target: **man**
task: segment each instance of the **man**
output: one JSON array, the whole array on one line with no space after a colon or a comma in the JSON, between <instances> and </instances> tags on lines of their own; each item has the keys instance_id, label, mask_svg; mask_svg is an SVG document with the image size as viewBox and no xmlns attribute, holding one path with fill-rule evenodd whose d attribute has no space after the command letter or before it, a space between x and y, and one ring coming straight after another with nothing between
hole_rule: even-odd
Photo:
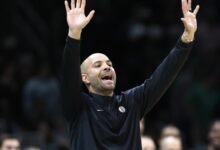
<instances>
[{"instance_id":1,"label":"man","mask_svg":"<svg viewBox=\"0 0 220 150\"><path fill-rule=\"evenodd\" d=\"M216 120L212 122L209 133L208 137L209 141L208 148L206 149L211 150L219 150L220 148L220 119L216 119Z\"/></svg>"},{"instance_id":2,"label":"man","mask_svg":"<svg viewBox=\"0 0 220 150\"><path fill-rule=\"evenodd\" d=\"M184 149L182 147L182 143L180 138L173 136L167 136L165 137L164 137L160 140L159 147L160 150L180 150Z\"/></svg>"},{"instance_id":3,"label":"man","mask_svg":"<svg viewBox=\"0 0 220 150\"><path fill-rule=\"evenodd\" d=\"M142 150L156 150L156 146L153 139L151 137L147 136L141 136Z\"/></svg>"},{"instance_id":4,"label":"man","mask_svg":"<svg viewBox=\"0 0 220 150\"><path fill-rule=\"evenodd\" d=\"M11 135L1 135L0 138L0 150L20 150L20 141L15 136Z\"/></svg>"},{"instance_id":5,"label":"man","mask_svg":"<svg viewBox=\"0 0 220 150\"><path fill-rule=\"evenodd\" d=\"M168 126L164 126L161 131L160 136L160 138L163 138L168 136L172 136L176 137L181 138L181 131L179 130L180 129L173 125L166 125Z\"/></svg>"},{"instance_id":6,"label":"man","mask_svg":"<svg viewBox=\"0 0 220 150\"><path fill-rule=\"evenodd\" d=\"M116 82L116 74L111 62L106 55L99 53L93 54L83 61L80 69L80 41L82 31L90 21L94 14L94 10L91 11L87 17L84 13L86 2L85 0L71 0L71 9L65 0L65 5L69 30L63 56L63 61L61 79L61 87L63 98L62 102L65 117L68 123L69 130L70 134L71 150L141 150L141 143L139 123L141 119L158 101L170 85L183 65L189 54L194 36L197 29L196 15L199 9L198 5L192 13L191 10L191 1L182 0L182 9L184 17L182 19L185 29L181 38L171 52L156 70L149 79L148 79L141 85L125 91L118 95L114 94L114 90ZM82 81L86 86L89 92L89 93L82 92Z\"/></svg>"},{"instance_id":7,"label":"man","mask_svg":"<svg viewBox=\"0 0 220 150\"><path fill-rule=\"evenodd\" d=\"M194 150L220 150L220 119L217 119L213 121L210 126L208 134L208 141L207 145L199 145L194 148Z\"/></svg>"}]
</instances>

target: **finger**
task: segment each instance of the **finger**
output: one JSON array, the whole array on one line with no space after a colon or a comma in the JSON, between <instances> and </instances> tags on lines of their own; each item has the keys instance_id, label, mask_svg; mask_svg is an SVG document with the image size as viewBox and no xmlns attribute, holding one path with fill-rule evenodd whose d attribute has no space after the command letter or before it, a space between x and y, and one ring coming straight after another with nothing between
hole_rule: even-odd
<instances>
[{"instance_id":1,"label":"finger","mask_svg":"<svg viewBox=\"0 0 220 150\"><path fill-rule=\"evenodd\" d=\"M92 11L91 10L89 14L86 18L88 24L93 17L95 12L94 10L93 10Z\"/></svg>"},{"instance_id":2,"label":"finger","mask_svg":"<svg viewBox=\"0 0 220 150\"><path fill-rule=\"evenodd\" d=\"M68 13L70 10L69 5L67 0L65 0L64 4L65 4L66 13Z\"/></svg>"},{"instance_id":3,"label":"finger","mask_svg":"<svg viewBox=\"0 0 220 150\"><path fill-rule=\"evenodd\" d=\"M181 20L185 25L186 23L186 19L185 18L181 18Z\"/></svg>"},{"instance_id":4,"label":"finger","mask_svg":"<svg viewBox=\"0 0 220 150\"><path fill-rule=\"evenodd\" d=\"M198 5L197 5L193 12L194 15L196 16L199 10L200 6Z\"/></svg>"},{"instance_id":5,"label":"finger","mask_svg":"<svg viewBox=\"0 0 220 150\"><path fill-rule=\"evenodd\" d=\"M182 0L182 10L184 17L185 15L186 14L188 10L187 1L186 0Z\"/></svg>"},{"instance_id":6,"label":"finger","mask_svg":"<svg viewBox=\"0 0 220 150\"><path fill-rule=\"evenodd\" d=\"M77 0L76 4L76 8L80 8L81 0Z\"/></svg>"},{"instance_id":7,"label":"finger","mask_svg":"<svg viewBox=\"0 0 220 150\"><path fill-rule=\"evenodd\" d=\"M181 18L181 20L183 23L184 27L188 26L187 25L187 22L185 18Z\"/></svg>"},{"instance_id":8,"label":"finger","mask_svg":"<svg viewBox=\"0 0 220 150\"><path fill-rule=\"evenodd\" d=\"M72 9L75 8L75 0L71 0L71 7Z\"/></svg>"},{"instance_id":9,"label":"finger","mask_svg":"<svg viewBox=\"0 0 220 150\"><path fill-rule=\"evenodd\" d=\"M81 8L84 10L85 9L86 1L87 0L82 0L81 4Z\"/></svg>"},{"instance_id":10,"label":"finger","mask_svg":"<svg viewBox=\"0 0 220 150\"><path fill-rule=\"evenodd\" d=\"M188 10L191 11L192 9L192 0L188 0Z\"/></svg>"}]
</instances>

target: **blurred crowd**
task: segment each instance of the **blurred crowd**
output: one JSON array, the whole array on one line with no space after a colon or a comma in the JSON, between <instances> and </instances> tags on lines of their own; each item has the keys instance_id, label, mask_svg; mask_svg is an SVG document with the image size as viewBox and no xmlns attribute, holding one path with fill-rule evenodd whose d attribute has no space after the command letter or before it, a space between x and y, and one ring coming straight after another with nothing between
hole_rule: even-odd
<instances>
[{"instance_id":1,"label":"blurred crowd","mask_svg":"<svg viewBox=\"0 0 220 150\"><path fill-rule=\"evenodd\" d=\"M176 126L172 124L167 124L162 127L157 138L156 138L149 134L145 132L145 125L144 127L145 122L143 118L140 123L140 129L142 145L142 150L157 150L155 149L164 150L186 150L184 149L193 150L219 150L220 146L220 120L218 119L212 121L209 125L206 135L206 142L194 145L193 147L189 148L187 144L187 140L182 131Z\"/></svg>"},{"instance_id":2,"label":"blurred crowd","mask_svg":"<svg viewBox=\"0 0 220 150\"><path fill-rule=\"evenodd\" d=\"M68 149L68 135L65 122L61 112L60 104L61 98L59 88L59 72L62 53L67 31L63 1L57 0L14 0L16 2L2 1L0 7L0 13L2 20L0 26L2 30L0 34L0 133L3 137L10 136L18 138L23 147L33 146L44 150L61 150ZM193 4L201 4L201 9L198 15L198 30L192 51L188 61L172 86L155 107L145 118L145 140L149 143L156 143L155 148L161 147L170 141L176 141L177 145L182 145L184 149L206 149L210 142L220 143L219 122L215 122L220 116L220 58L220 44L219 40L220 32L220 22L218 18L220 13L220 2L216 0L203 1L193 0ZM184 30L181 21L181 0L160 1L154 0L138 0L134 1L128 0L99 0L95 1L87 0L87 11L95 8L96 12L92 21L83 33L81 55L82 59L94 52L101 52L107 54L112 60L118 77L116 93L140 84L149 77L156 67L169 52ZM177 129L180 134L164 139L161 134L162 128L168 125Z\"/></svg>"}]
</instances>

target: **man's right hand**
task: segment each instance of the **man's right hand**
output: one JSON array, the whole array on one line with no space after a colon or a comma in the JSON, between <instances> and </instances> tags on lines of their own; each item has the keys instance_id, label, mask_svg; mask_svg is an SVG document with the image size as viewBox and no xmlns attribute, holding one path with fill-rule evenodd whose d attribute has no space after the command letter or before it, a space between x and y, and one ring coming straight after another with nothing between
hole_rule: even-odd
<instances>
[{"instance_id":1,"label":"man's right hand","mask_svg":"<svg viewBox=\"0 0 220 150\"><path fill-rule=\"evenodd\" d=\"M86 0L76 0L76 2L75 4L75 0L71 0L71 8L70 8L68 3L67 0L65 0L65 4L67 19L67 21L69 28L68 36L74 39L75 39L79 40L81 37L81 33L83 29L84 28L85 28L88 23L89 23L93 16L95 11L94 10L90 11L90 12L88 16L85 16L85 10Z\"/></svg>"}]
</instances>

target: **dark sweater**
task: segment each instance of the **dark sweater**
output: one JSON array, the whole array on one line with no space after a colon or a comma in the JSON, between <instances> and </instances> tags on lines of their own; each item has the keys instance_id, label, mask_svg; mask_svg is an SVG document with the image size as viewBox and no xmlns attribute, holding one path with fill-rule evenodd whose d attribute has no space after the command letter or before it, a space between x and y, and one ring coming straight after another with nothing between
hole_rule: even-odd
<instances>
[{"instance_id":1,"label":"dark sweater","mask_svg":"<svg viewBox=\"0 0 220 150\"><path fill-rule=\"evenodd\" d=\"M187 58L189 54L192 44L184 44L179 40L174 48L154 72L150 78L145 80L143 84L123 92L118 95L114 95L111 97L98 95L90 93L86 93L82 91L82 83L80 69L80 41L72 39L68 37L66 43L64 50L62 71L61 78L61 87L63 98L62 102L64 115L68 123L68 127L70 136L71 150L141 150L141 146L139 122L142 117L151 110L174 80Z\"/></svg>"}]
</instances>

